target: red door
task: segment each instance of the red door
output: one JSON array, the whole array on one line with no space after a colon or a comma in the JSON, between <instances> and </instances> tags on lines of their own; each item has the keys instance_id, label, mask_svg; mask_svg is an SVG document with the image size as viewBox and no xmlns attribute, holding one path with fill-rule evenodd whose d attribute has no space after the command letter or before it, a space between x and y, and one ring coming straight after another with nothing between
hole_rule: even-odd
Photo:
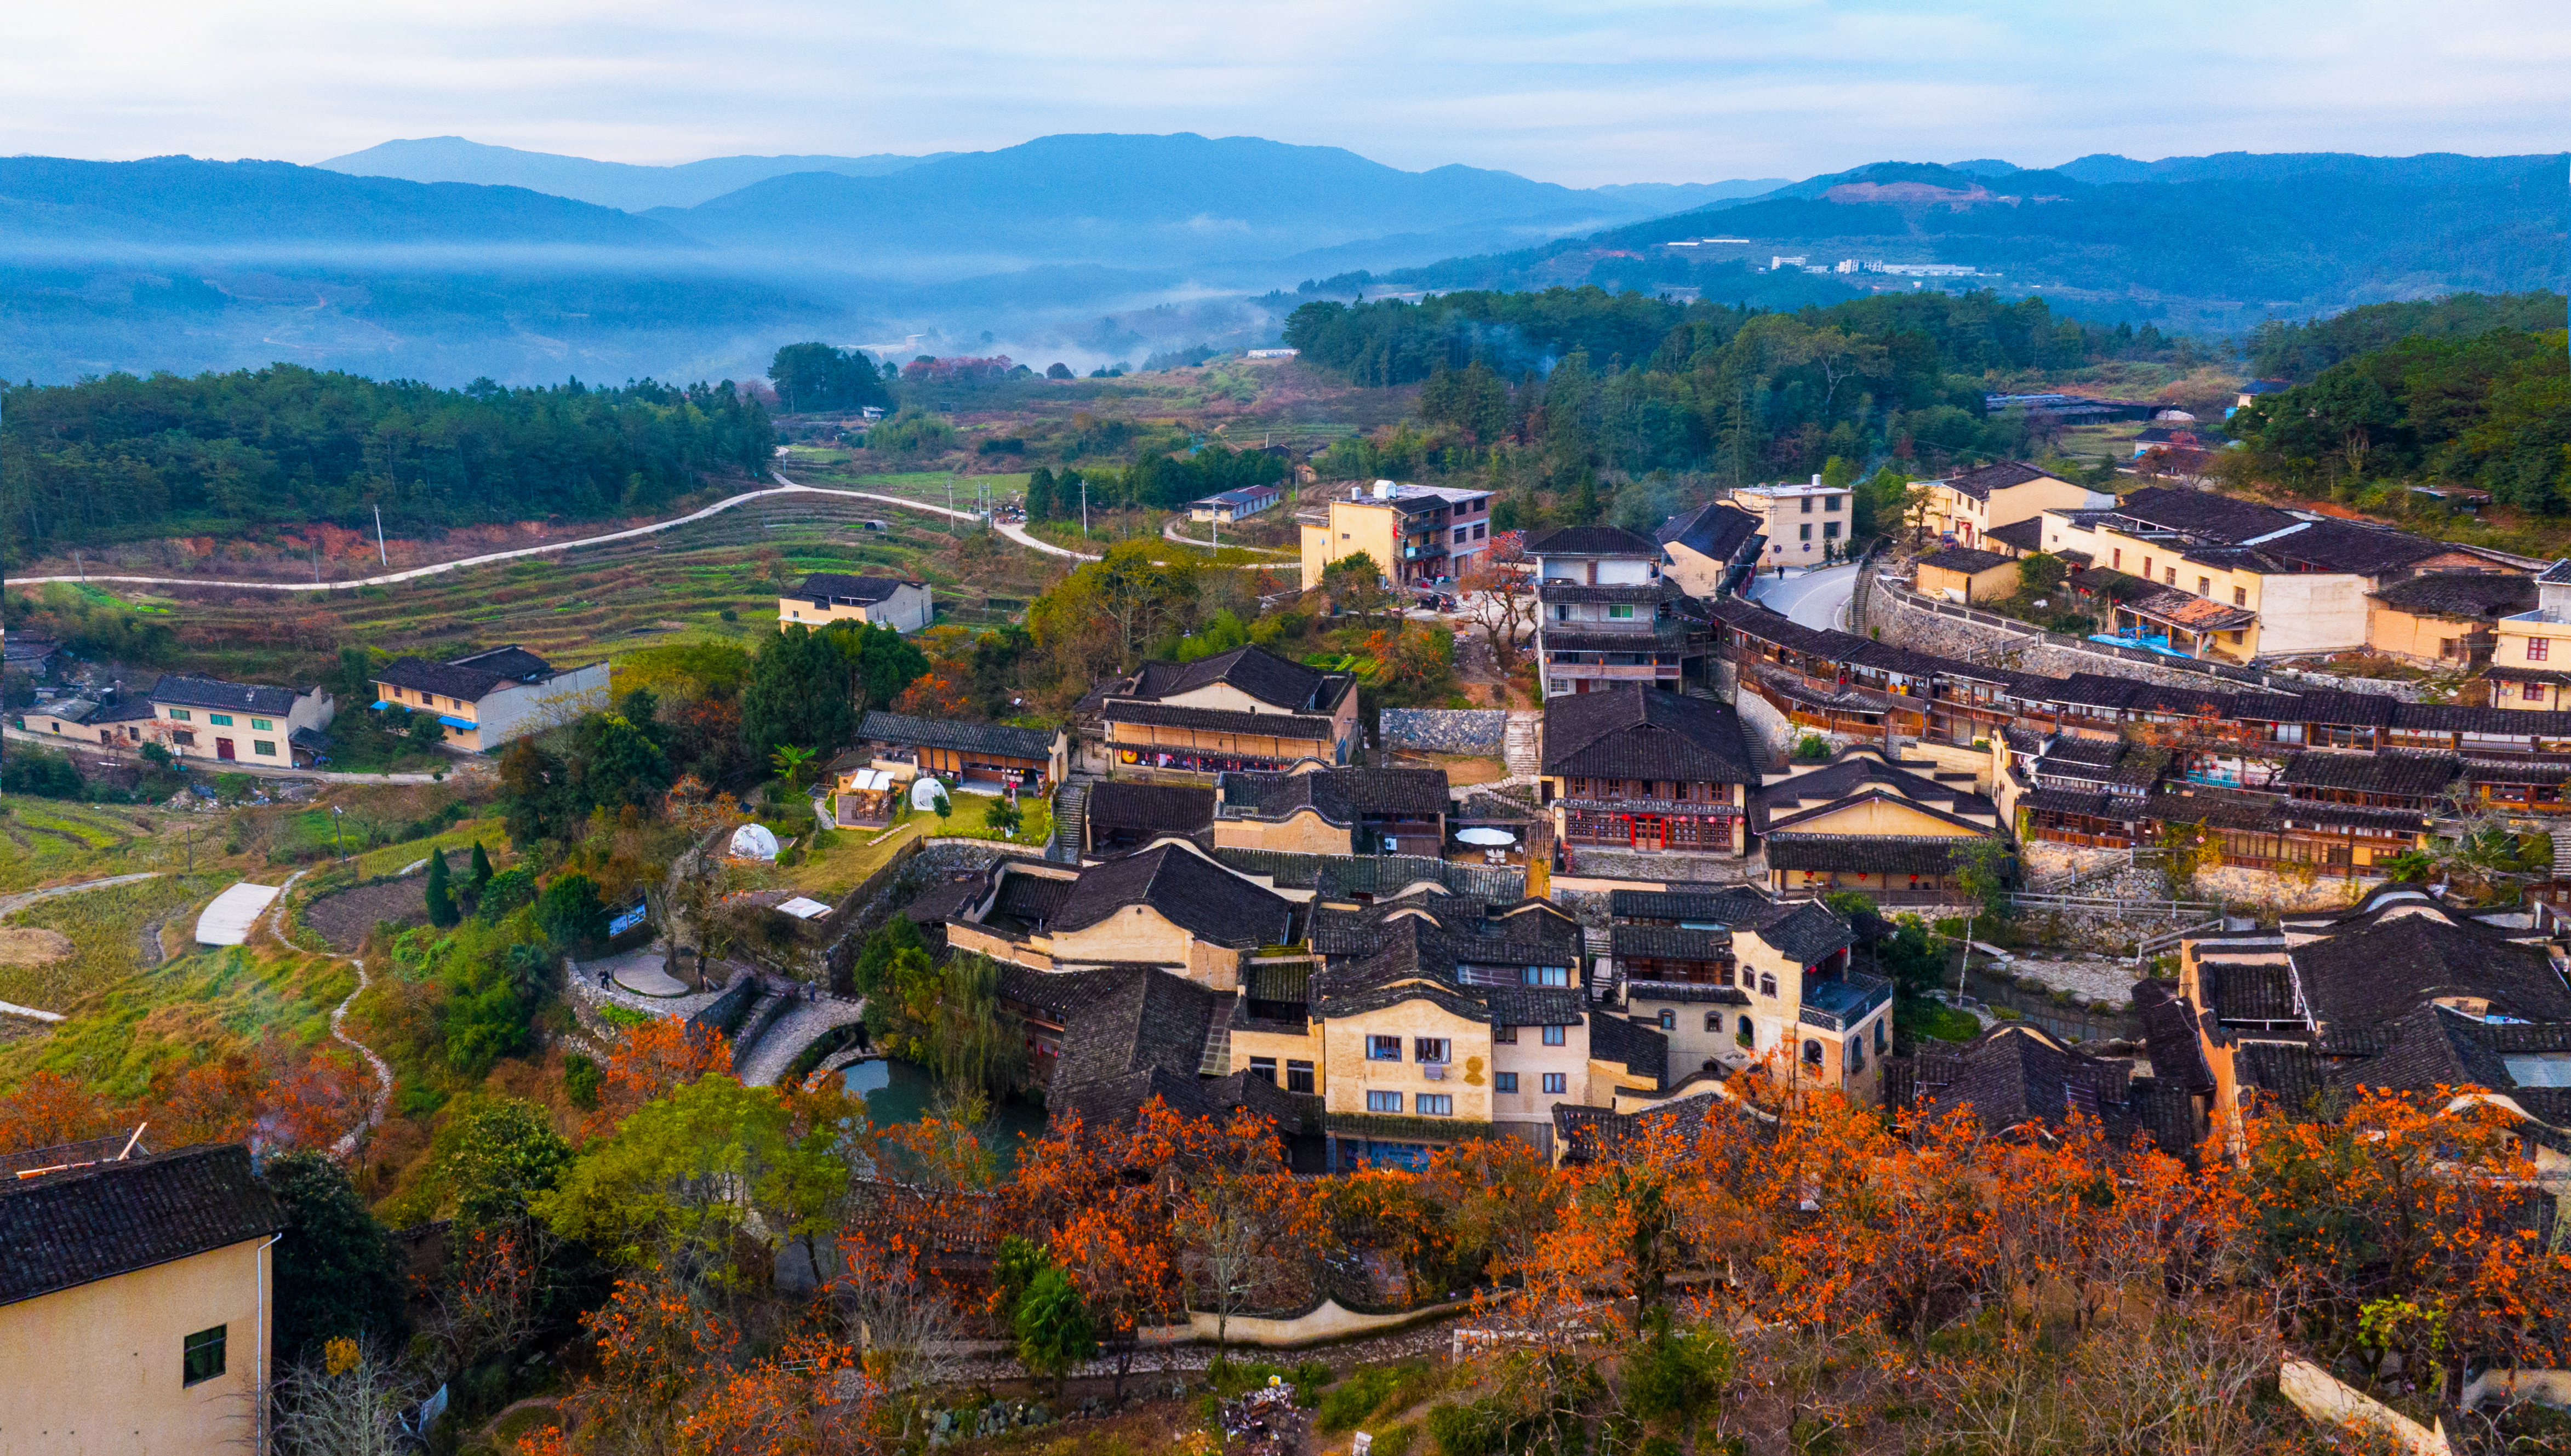
<instances>
[{"instance_id":1,"label":"red door","mask_svg":"<svg viewBox=\"0 0 2571 1456\"><path fill-rule=\"evenodd\" d=\"M1665 826L1663 818L1658 815L1635 815L1629 817L1632 847L1639 849L1660 849L1665 847Z\"/></svg>"},{"instance_id":2,"label":"red door","mask_svg":"<svg viewBox=\"0 0 2571 1456\"><path fill-rule=\"evenodd\" d=\"M228 737L217 737L216 742L217 754L220 760L235 760L237 756L234 740Z\"/></svg>"}]
</instances>

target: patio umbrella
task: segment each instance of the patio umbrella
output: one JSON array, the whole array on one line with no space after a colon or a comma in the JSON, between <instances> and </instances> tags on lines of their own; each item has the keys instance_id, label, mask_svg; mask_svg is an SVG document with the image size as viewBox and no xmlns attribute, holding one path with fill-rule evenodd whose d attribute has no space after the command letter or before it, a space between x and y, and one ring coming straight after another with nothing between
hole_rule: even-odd
<instances>
[{"instance_id":1,"label":"patio umbrella","mask_svg":"<svg viewBox=\"0 0 2571 1456\"><path fill-rule=\"evenodd\" d=\"M1480 846L1501 846L1513 844L1517 837L1507 830L1491 827L1474 827L1460 830L1456 836L1460 842Z\"/></svg>"}]
</instances>

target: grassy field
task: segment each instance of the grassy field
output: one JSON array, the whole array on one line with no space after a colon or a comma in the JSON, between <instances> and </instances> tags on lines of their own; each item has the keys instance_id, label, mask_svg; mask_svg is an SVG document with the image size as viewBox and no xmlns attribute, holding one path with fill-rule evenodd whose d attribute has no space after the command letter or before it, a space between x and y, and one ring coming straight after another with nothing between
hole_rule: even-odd
<instances>
[{"instance_id":1,"label":"grassy field","mask_svg":"<svg viewBox=\"0 0 2571 1456\"><path fill-rule=\"evenodd\" d=\"M833 902L883 866L907 843L923 834L1006 839L1019 844L1041 845L1051 833L1050 805L1031 797L1020 799L1024 821L1016 835L1002 835L987 824L987 812L997 799L976 794L958 793L949 798L954 810L945 820L932 813L914 811L887 830L841 829L832 832L829 846L791 866L760 866L749 871L748 889L786 888Z\"/></svg>"},{"instance_id":2,"label":"grassy field","mask_svg":"<svg viewBox=\"0 0 2571 1456\"><path fill-rule=\"evenodd\" d=\"M177 834L154 832L173 818L144 806L93 805L17 795L0 796L0 892L29 889L44 885L158 869L173 864L186 848Z\"/></svg>"}]
</instances>

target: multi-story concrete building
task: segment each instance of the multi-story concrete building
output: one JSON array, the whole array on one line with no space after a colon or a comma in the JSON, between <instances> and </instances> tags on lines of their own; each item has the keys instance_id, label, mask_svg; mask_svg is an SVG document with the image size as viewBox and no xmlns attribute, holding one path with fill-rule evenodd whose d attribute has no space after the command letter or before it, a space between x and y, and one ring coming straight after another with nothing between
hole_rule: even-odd
<instances>
[{"instance_id":1,"label":"multi-story concrete building","mask_svg":"<svg viewBox=\"0 0 2571 1456\"><path fill-rule=\"evenodd\" d=\"M1535 567L1539 614L1535 645L1540 679L1548 696L1597 692L1635 683L1675 692L1691 681L1703 683L1711 633L1681 583L1662 575L1662 545L1621 528L1600 525L1558 528L1529 539L1524 550Z\"/></svg>"},{"instance_id":2,"label":"multi-story concrete building","mask_svg":"<svg viewBox=\"0 0 2571 1456\"><path fill-rule=\"evenodd\" d=\"M1977 548L1992 531L2034 518L2045 512L2104 509L2115 505L2115 497L2057 477L2024 462L2010 461L1982 467L1942 480L1921 483L1931 486L1931 503L1927 525L1930 532L1952 537L1957 545Z\"/></svg>"},{"instance_id":3,"label":"multi-story concrete building","mask_svg":"<svg viewBox=\"0 0 2571 1456\"><path fill-rule=\"evenodd\" d=\"M403 709L435 716L445 728L445 745L463 752L483 752L523 736L566 725L585 714L606 710L611 698L611 667L604 661L561 671L516 644L440 663L414 658L399 659L379 671L374 680L376 710Z\"/></svg>"},{"instance_id":4,"label":"multi-story concrete building","mask_svg":"<svg viewBox=\"0 0 2571 1456\"><path fill-rule=\"evenodd\" d=\"M1848 488L1823 485L1821 476L1814 474L1808 483L1784 483L1737 488L1730 493L1729 504L1755 517L1767 543L1765 565L1808 566L1834 559L1853 537L1852 493Z\"/></svg>"},{"instance_id":5,"label":"multi-story concrete building","mask_svg":"<svg viewBox=\"0 0 2571 1456\"><path fill-rule=\"evenodd\" d=\"M2552 563L2535 577L2539 600L2535 608L2499 619L2494 625L2494 644L2487 674L2493 707L2517 711L2552 712L2571 707L2571 558Z\"/></svg>"},{"instance_id":6,"label":"multi-story concrete building","mask_svg":"<svg viewBox=\"0 0 2571 1456\"><path fill-rule=\"evenodd\" d=\"M1669 518L1654 534L1662 549L1664 576L1675 581L1691 596L1711 600L1737 590L1757 571L1763 557L1762 517L1721 501Z\"/></svg>"},{"instance_id":7,"label":"multi-story concrete building","mask_svg":"<svg viewBox=\"0 0 2571 1456\"><path fill-rule=\"evenodd\" d=\"M1317 587L1329 563L1362 552L1375 562L1388 583L1398 589L1462 576L1474 558L1490 546L1490 491L1427 486L1379 480L1367 485L1353 483L1320 507L1299 512L1302 586L1307 591Z\"/></svg>"}]
</instances>

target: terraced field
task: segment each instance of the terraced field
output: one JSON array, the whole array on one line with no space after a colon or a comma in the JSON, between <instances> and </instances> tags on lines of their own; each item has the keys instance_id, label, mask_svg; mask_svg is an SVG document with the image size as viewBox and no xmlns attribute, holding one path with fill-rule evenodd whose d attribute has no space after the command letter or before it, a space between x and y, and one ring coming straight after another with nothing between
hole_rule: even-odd
<instances>
[{"instance_id":1,"label":"terraced field","mask_svg":"<svg viewBox=\"0 0 2571 1456\"><path fill-rule=\"evenodd\" d=\"M780 496L753 503L668 532L377 588L330 593L325 599L280 601L275 594L204 589L137 588L127 600L144 609L178 607L185 619L181 645L196 671L265 680L315 675L341 644L360 643L399 653L450 654L511 642L568 665L690 638L758 639L773 631L777 590L811 571L909 572L933 584L941 621L979 627L1010 621L1054 578L1063 565L968 528L951 535L944 519L875 503L822 497ZM824 484L928 498L920 482L907 477L853 477ZM864 529L868 520L885 522L884 532Z\"/></svg>"},{"instance_id":2,"label":"terraced field","mask_svg":"<svg viewBox=\"0 0 2571 1456\"><path fill-rule=\"evenodd\" d=\"M99 878L160 868L185 849L172 836L156 837L146 826L157 818L149 809L78 803L12 795L0 798L0 891L20 890L77 878Z\"/></svg>"}]
</instances>

